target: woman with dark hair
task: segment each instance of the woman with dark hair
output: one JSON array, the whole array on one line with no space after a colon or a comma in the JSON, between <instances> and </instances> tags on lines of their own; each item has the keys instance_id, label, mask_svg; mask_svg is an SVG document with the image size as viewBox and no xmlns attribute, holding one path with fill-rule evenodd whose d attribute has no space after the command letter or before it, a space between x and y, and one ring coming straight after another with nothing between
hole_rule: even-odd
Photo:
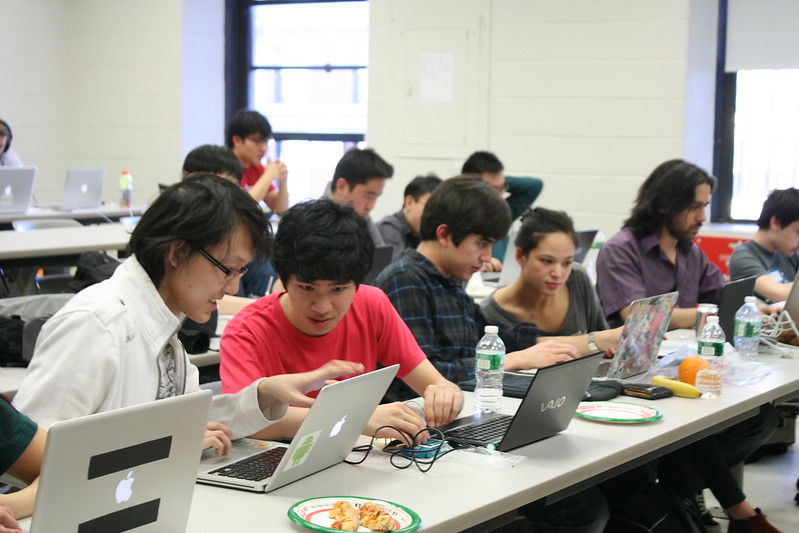
<instances>
[{"instance_id":1,"label":"woman with dark hair","mask_svg":"<svg viewBox=\"0 0 799 533\"><path fill-rule=\"evenodd\" d=\"M107 280L79 292L42 327L28 371L14 399L14 405L46 428L58 421L188 393L199 390L199 374L176 335L184 316L201 323L207 322L222 295L235 293L255 248L265 254L271 243L270 227L257 203L244 191L231 182L211 174L199 174L167 188L146 211L132 233L128 248L132 255ZM236 394L214 396L210 410L205 445L225 454L230 448L230 438L250 435L284 416L288 403L306 406L314 401L304 393L317 389L333 377L363 372L363 365L334 360L315 371L259 379Z\"/></svg>"},{"instance_id":2,"label":"woman with dark hair","mask_svg":"<svg viewBox=\"0 0 799 533\"><path fill-rule=\"evenodd\" d=\"M1 119L0 120L0 166L22 167L22 163L19 157L14 151L10 149L11 143L13 136L11 129L8 123Z\"/></svg>"},{"instance_id":3,"label":"woman with dark hair","mask_svg":"<svg viewBox=\"0 0 799 533\"><path fill-rule=\"evenodd\" d=\"M611 355L620 337L622 328L609 329L590 280L585 270L574 262L577 239L572 220L566 213L538 207L524 214L516 240L516 259L521 267L521 275L510 285L500 288L480 303L487 322L500 325L506 333L502 336L509 351L522 349L541 341L552 339L575 346L582 356L601 350Z\"/></svg>"},{"instance_id":4,"label":"woman with dark hair","mask_svg":"<svg viewBox=\"0 0 799 533\"><path fill-rule=\"evenodd\" d=\"M0 494L0 533L15 533L20 530L16 519L28 517L32 514L38 483L38 478L45 446L46 432L38 427L34 421L15 410L1 394L0 396L0 467L0 474L7 473L29 485L25 488L9 494Z\"/></svg>"}]
</instances>

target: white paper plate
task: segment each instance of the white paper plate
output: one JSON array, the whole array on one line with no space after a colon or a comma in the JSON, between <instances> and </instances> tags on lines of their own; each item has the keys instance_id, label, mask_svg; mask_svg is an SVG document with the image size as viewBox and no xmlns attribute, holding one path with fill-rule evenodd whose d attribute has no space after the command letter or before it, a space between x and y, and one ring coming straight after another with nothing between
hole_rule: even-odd
<instances>
[{"instance_id":1,"label":"white paper plate","mask_svg":"<svg viewBox=\"0 0 799 533\"><path fill-rule=\"evenodd\" d=\"M654 408L625 402L608 402L600 401L598 402L581 402L577 408L576 415L588 419L602 422L626 424L647 422L662 419L662 413L658 410Z\"/></svg>"},{"instance_id":2,"label":"white paper plate","mask_svg":"<svg viewBox=\"0 0 799 533\"><path fill-rule=\"evenodd\" d=\"M341 530L329 528L333 521L328 513L337 501L346 501L356 507L368 502L373 502L380 506L393 517L395 525L393 532L398 533L409 533L415 531L421 527L421 520L418 514L408 508L388 501L358 497L346 496L339 497L325 497L313 498L300 501L291 506L288 512L288 517L293 521L307 528L315 531L336 533ZM358 531L367 532L372 530L364 527L359 527Z\"/></svg>"}]
</instances>

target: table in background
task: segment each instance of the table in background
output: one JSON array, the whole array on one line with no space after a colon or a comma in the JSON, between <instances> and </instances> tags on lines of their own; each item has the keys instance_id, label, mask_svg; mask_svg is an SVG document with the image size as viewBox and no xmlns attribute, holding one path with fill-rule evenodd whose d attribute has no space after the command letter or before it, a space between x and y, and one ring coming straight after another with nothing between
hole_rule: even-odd
<instances>
[{"instance_id":1,"label":"table in background","mask_svg":"<svg viewBox=\"0 0 799 533\"><path fill-rule=\"evenodd\" d=\"M11 229L12 222L19 220L62 218L68 218L77 220L85 224L116 222L125 217L134 216L140 216L145 211L147 206L132 206L128 208L122 208L117 204L105 204L97 208L68 210L62 210L46 207L32 207L24 213L6 213L0 214L0 229Z\"/></svg>"},{"instance_id":2,"label":"table in background","mask_svg":"<svg viewBox=\"0 0 799 533\"><path fill-rule=\"evenodd\" d=\"M413 509L422 517L424 532L447 532L468 530L483 531L496 526L520 506L547 497L553 501L656 458L753 415L761 404L791 396L799 389L799 361L771 356L760 358L771 366L771 372L759 382L745 387L725 386L721 399L695 400L673 397L653 402L625 397L617 400L657 407L664 415L662 420L641 424L606 424L576 418L565 432L511 452L529 458L512 468L488 464L481 456L463 452L447 455L426 474L412 468L399 470L392 467L386 455L376 451L360 466L341 464L267 494L259 494L202 485L196 487L187 531L203 533L224 529L235 531L259 529L265 531L307 531L299 526L291 524L286 514L291 505L306 498L328 496L357 496L391 501ZM504 398L506 411L513 412L519 400ZM471 411L471 395L467 392L464 413ZM495 518L497 523L479 526Z\"/></svg>"}]
</instances>

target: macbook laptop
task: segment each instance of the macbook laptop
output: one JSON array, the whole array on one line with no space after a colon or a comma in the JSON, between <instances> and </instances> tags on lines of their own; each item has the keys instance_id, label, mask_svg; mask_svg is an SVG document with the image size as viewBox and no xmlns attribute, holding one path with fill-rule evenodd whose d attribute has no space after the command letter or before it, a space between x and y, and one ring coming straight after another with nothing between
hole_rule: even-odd
<instances>
[{"instance_id":1,"label":"macbook laptop","mask_svg":"<svg viewBox=\"0 0 799 533\"><path fill-rule=\"evenodd\" d=\"M63 210L87 209L101 206L104 181L106 170L100 167L89 167L85 168L68 168L62 201L58 209Z\"/></svg>"},{"instance_id":2,"label":"macbook laptop","mask_svg":"<svg viewBox=\"0 0 799 533\"><path fill-rule=\"evenodd\" d=\"M574 261L578 263L582 263L587 255L599 230L597 229L593 229L589 230L585 230L576 232L577 240L577 245L574 258Z\"/></svg>"},{"instance_id":3,"label":"macbook laptop","mask_svg":"<svg viewBox=\"0 0 799 533\"><path fill-rule=\"evenodd\" d=\"M376 246L374 254L371 268L365 277L362 284L373 285L375 280L380 273L392 262L394 247L393 245L383 245L381 246Z\"/></svg>"},{"instance_id":4,"label":"macbook laptop","mask_svg":"<svg viewBox=\"0 0 799 533\"><path fill-rule=\"evenodd\" d=\"M0 167L0 213L23 213L27 212L31 204L36 171L36 167Z\"/></svg>"},{"instance_id":5,"label":"macbook laptop","mask_svg":"<svg viewBox=\"0 0 799 533\"><path fill-rule=\"evenodd\" d=\"M725 334L726 339L731 341L734 336L734 329L735 313L743 304L746 296L751 296L754 292L755 281L758 276L752 276L727 283L723 286L720 298L718 311L719 323Z\"/></svg>"},{"instance_id":6,"label":"macbook laptop","mask_svg":"<svg viewBox=\"0 0 799 533\"><path fill-rule=\"evenodd\" d=\"M799 326L799 271L795 279L794 279L792 287L786 300L784 305L784 309L792 320Z\"/></svg>"},{"instance_id":7,"label":"macbook laptop","mask_svg":"<svg viewBox=\"0 0 799 533\"><path fill-rule=\"evenodd\" d=\"M341 462L346 458L397 372L400 365L393 365L323 387L289 446L272 442L244 439L234 442L230 456L217 456L213 450L206 450L203 454L197 474L198 482L233 488L264 492L268 492Z\"/></svg>"},{"instance_id":8,"label":"macbook laptop","mask_svg":"<svg viewBox=\"0 0 799 533\"><path fill-rule=\"evenodd\" d=\"M474 415L457 419L450 424L440 428L448 441L478 446L492 446L501 451L508 451L554 435L565 430L568 426L578 405L582 400L604 352L597 352L589 355L537 370L521 403L513 416L501 414Z\"/></svg>"},{"instance_id":9,"label":"macbook laptop","mask_svg":"<svg viewBox=\"0 0 799 533\"><path fill-rule=\"evenodd\" d=\"M617 379L624 379L648 372L656 362L660 346L669 324L671 313L677 301L678 291L673 292L633 301L618 344L615 355L610 362L606 376L598 373L597 377L607 377Z\"/></svg>"},{"instance_id":10,"label":"macbook laptop","mask_svg":"<svg viewBox=\"0 0 799 533\"><path fill-rule=\"evenodd\" d=\"M202 447L211 396L211 391L203 391L56 423L49 430L30 533L103 533L133 530L144 532L185 531L194 488L194 476Z\"/></svg>"}]
</instances>

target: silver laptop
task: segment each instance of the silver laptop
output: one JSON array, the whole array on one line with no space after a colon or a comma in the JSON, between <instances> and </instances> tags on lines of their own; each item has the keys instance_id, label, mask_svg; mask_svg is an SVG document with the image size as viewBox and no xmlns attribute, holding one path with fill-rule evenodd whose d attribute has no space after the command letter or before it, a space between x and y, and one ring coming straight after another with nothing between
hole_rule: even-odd
<instances>
[{"instance_id":1,"label":"silver laptop","mask_svg":"<svg viewBox=\"0 0 799 533\"><path fill-rule=\"evenodd\" d=\"M106 170L101 167L89 167L85 168L68 168L62 200L58 209L64 210L89 209L99 207L102 201L103 188Z\"/></svg>"},{"instance_id":2,"label":"silver laptop","mask_svg":"<svg viewBox=\"0 0 799 533\"><path fill-rule=\"evenodd\" d=\"M30 207L33 193L36 167L0 167L0 213L26 213Z\"/></svg>"},{"instance_id":3,"label":"silver laptop","mask_svg":"<svg viewBox=\"0 0 799 533\"><path fill-rule=\"evenodd\" d=\"M799 325L799 271L796 276L791 289L784 305L784 309L795 324Z\"/></svg>"},{"instance_id":4,"label":"silver laptop","mask_svg":"<svg viewBox=\"0 0 799 533\"><path fill-rule=\"evenodd\" d=\"M589 355L537 370L521 403L513 416L501 414L474 415L457 419L450 424L440 428L446 439L454 443L481 446L491 446L501 451L508 451L554 435L565 430L568 426L578 405L582 400L599 363L603 356L603 352L597 352Z\"/></svg>"},{"instance_id":5,"label":"silver laptop","mask_svg":"<svg viewBox=\"0 0 799 533\"><path fill-rule=\"evenodd\" d=\"M197 474L198 482L233 488L263 492L268 492L341 462L346 458L398 371L400 365L394 365L357 376L323 387L289 446L273 442L244 439L234 442L231 454L227 456L217 456L213 450L206 450L203 454Z\"/></svg>"},{"instance_id":6,"label":"silver laptop","mask_svg":"<svg viewBox=\"0 0 799 533\"><path fill-rule=\"evenodd\" d=\"M211 397L209 390L55 423L49 430L30 533L106 533L133 530L145 532L185 531L194 489L194 477L201 452Z\"/></svg>"},{"instance_id":7,"label":"silver laptop","mask_svg":"<svg viewBox=\"0 0 799 533\"><path fill-rule=\"evenodd\" d=\"M672 310L676 304L678 292L673 292L633 301L618 344L615 355L611 361L606 375L602 373L604 365L600 366L597 376L618 379L624 379L648 372L653 366L657 360L659 349L669 324Z\"/></svg>"}]
</instances>

